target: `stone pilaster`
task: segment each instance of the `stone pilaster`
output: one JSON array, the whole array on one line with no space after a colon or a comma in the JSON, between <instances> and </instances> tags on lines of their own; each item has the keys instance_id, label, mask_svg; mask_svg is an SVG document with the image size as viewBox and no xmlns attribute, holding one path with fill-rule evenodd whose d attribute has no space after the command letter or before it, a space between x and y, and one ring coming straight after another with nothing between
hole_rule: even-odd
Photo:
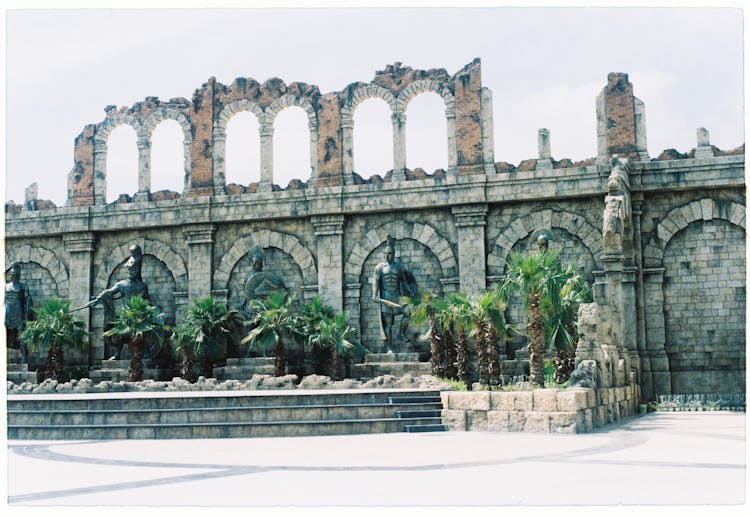
<instances>
[{"instance_id":1,"label":"stone pilaster","mask_svg":"<svg viewBox=\"0 0 750 516\"><path fill-rule=\"evenodd\" d=\"M651 399L658 395L671 394L671 378L668 357L666 351L666 329L664 309L663 283L665 268L651 268L643 270L644 280L644 295L647 348L642 359L649 362L650 378L645 378L644 371L643 394L644 398Z\"/></svg>"},{"instance_id":2,"label":"stone pilaster","mask_svg":"<svg viewBox=\"0 0 750 516\"><path fill-rule=\"evenodd\" d=\"M215 226L211 224L190 225L184 229L185 240L189 248L188 277L189 275L188 298L190 302L211 295L213 264L213 250Z\"/></svg>"},{"instance_id":3,"label":"stone pilaster","mask_svg":"<svg viewBox=\"0 0 750 516\"><path fill-rule=\"evenodd\" d=\"M551 158L550 131L544 127L538 130L538 158L536 166L536 170L547 169L553 169L553 164Z\"/></svg>"},{"instance_id":4,"label":"stone pilaster","mask_svg":"<svg viewBox=\"0 0 750 516\"><path fill-rule=\"evenodd\" d=\"M144 137L139 137L137 141L138 155L138 191L135 195L135 201L148 201L149 193L151 185L151 143L149 139Z\"/></svg>"},{"instance_id":5,"label":"stone pilaster","mask_svg":"<svg viewBox=\"0 0 750 516\"><path fill-rule=\"evenodd\" d=\"M393 113L392 118L393 144L394 154L394 166L392 178L393 182L406 180L405 172L406 164L406 144L405 137L406 113Z\"/></svg>"},{"instance_id":6,"label":"stone pilaster","mask_svg":"<svg viewBox=\"0 0 750 516\"><path fill-rule=\"evenodd\" d=\"M71 308L77 308L85 305L90 301L91 297L93 262L93 256L96 246L96 238L93 232L67 233L63 238L65 249L69 256L69 294L71 301ZM104 358L103 342L92 340L89 349L89 361L98 360ZM91 330L91 319L89 310L76 311L76 317L85 323L87 332Z\"/></svg>"},{"instance_id":7,"label":"stone pilaster","mask_svg":"<svg viewBox=\"0 0 750 516\"><path fill-rule=\"evenodd\" d=\"M486 219L488 208L486 204L459 206L452 208L454 220L458 235L458 256L460 289L468 294L474 294L486 289L486 264L485 233Z\"/></svg>"},{"instance_id":8,"label":"stone pilaster","mask_svg":"<svg viewBox=\"0 0 750 516\"><path fill-rule=\"evenodd\" d=\"M272 126L263 124L260 128L260 147L261 169L261 178L258 187L258 192L271 192L273 179L273 134L274 130Z\"/></svg>"},{"instance_id":9,"label":"stone pilaster","mask_svg":"<svg viewBox=\"0 0 750 516\"><path fill-rule=\"evenodd\" d=\"M93 167L94 170L93 179L94 204L106 204L106 170L107 148L107 141L94 138L94 149L93 156L94 160Z\"/></svg>"},{"instance_id":10,"label":"stone pilaster","mask_svg":"<svg viewBox=\"0 0 750 516\"><path fill-rule=\"evenodd\" d=\"M344 216L340 215L313 216L311 220L315 230L317 245L318 271L318 294L323 302L333 307L335 311L340 312L344 310L343 257L343 238Z\"/></svg>"}]
</instances>

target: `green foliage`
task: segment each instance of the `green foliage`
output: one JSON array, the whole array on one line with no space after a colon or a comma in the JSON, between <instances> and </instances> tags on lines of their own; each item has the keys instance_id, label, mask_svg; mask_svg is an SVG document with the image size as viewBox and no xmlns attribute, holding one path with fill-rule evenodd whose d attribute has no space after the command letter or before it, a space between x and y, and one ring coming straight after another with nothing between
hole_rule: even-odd
<instances>
[{"instance_id":1,"label":"green foliage","mask_svg":"<svg viewBox=\"0 0 750 516\"><path fill-rule=\"evenodd\" d=\"M271 293L266 300L255 299L250 301L250 308L253 314L249 322L252 328L247 336L241 340L242 344L248 344L251 348L266 351L273 348L275 360L276 376L282 376L286 373L285 364L285 355L284 338L290 339L294 335L301 335L301 325L293 308L294 296L288 296L282 291Z\"/></svg>"},{"instance_id":2,"label":"green foliage","mask_svg":"<svg viewBox=\"0 0 750 516\"><path fill-rule=\"evenodd\" d=\"M532 251L524 254L510 253L506 260L506 269L507 275L504 281L498 286L498 292L503 298L508 299L511 292L516 291L523 297L525 309L530 309L530 305L535 297L539 298L546 293L552 278L557 272L559 268L559 250L551 250L547 252Z\"/></svg>"},{"instance_id":3,"label":"green foliage","mask_svg":"<svg viewBox=\"0 0 750 516\"><path fill-rule=\"evenodd\" d=\"M33 309L36 315L35 320L27 322L21 337L27 344L32 351L48 350L50 348L68 348L83 349L88 341L88 335L83 322L74 318L70 311L70 300L48 299L39 307Z\"/></svg>"},{"instance_id":4,"label":"green foliage","mask_svg":"<svg viewBox=\"0 0 750 516\"><path fill-rule=\"evenodd\" d=\"M164 322L164 314L159 311L140 295L137 295L123 300L123 305L116 310L114 321L112 321L113 327L102 335L109 337L116 335L132 338L138 335L144 336L148 334L156 336L160 341L163 337L163 333L167 328Z\"/></svg>"},{"instance_id":5,"label":"green foliage","mask_svg":"<svg viewBox=\"0 0 750 516\"><path fill-rule=\"evenodd\" d=\"M569 266L562 266L558 264L554 273L549 275L548 284L541 305L545 318L545 328L548 347L562 351L575 350L577 339L576 323L579 304L591 301L591 293L587 284L576 268Z\"/></svg>"},{"instance_id":6,"label":"green foliage","mask_svg":"<svg viewBox=\"0 0 750 516\"><path fill-rule=\"evenodd\" d=\"M441 382L447 383L453 386L456 391L468 391L467 387L465 383L452 378L438 377Z\"/></svg>"},{"instance_id":7,"label":"green foliage","mask_svg":"<svg viewBox=\"0 0 750 516\"><path fill-rule=\"evenodd\" d=\"M237 315L239 311L228 307L226 303L218 302L210 296L195 301L188 309L185 319L178 332L175 346L181 347L191 341L194 353L198 356L210 360L215 360L221 357L225 343L231 332L233 320Z\"/></svg>"}]
</instances>

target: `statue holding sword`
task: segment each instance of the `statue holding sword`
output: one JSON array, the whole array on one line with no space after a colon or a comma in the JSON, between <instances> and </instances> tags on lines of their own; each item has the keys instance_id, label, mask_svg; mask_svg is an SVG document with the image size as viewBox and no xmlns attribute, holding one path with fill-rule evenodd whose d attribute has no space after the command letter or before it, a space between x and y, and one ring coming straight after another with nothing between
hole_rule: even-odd
<instances>
[{"instance_id":1,"label":"statue holding sword","mask_svg":"<svg viewBox=\"0 0 750 516\"><path fill-rule=\"evenodd\" d=\"M405 315L405 307L401 302L401 297L418 297L418 292L415 277L402 262L395 260L395 243L391 235L386 235L385 262L379 263L375 268L373 278L373 300L380 306L381 337L385 339L387 351L392 351L395 343L404 340L404 331L409 319ZM393 328L395 324L396 316L401 316L402 319L395 336Z\"/></svg>"}]
</instances>

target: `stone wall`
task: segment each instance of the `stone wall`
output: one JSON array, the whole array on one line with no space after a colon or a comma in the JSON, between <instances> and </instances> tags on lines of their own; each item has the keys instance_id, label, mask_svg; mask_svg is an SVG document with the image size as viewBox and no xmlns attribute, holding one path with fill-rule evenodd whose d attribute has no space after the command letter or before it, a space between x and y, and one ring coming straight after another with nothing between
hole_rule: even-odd
<instances>
[{"instance_id":1,"label":"stone wall","mask_svg":"<svg viewBox=\"0 0 750 516\"><path fill-rule=\"evenodd\" d=\"M443 406L442 415L443 423L452 431L491 431L557 433L584 433L636 414L640 393L637 385L594 390L589 388L551 389L539 389L528 391L492 392L488 391L466 392L445 391L441 393Z\"/></svg>"},{"instance_id":2,"label":"stone wall","mask_svg":"<svg viewBox=\"0 0 750 516\"><path fill-rule=\"evenodd\" d=\"M494 160L491 92L481 85L481 63L477 59L451 75L443 69L417 70L397 63L377 72L370 83L355 82L338 92L322 93L312 84L240 78L227 86L210 79L189 97L161 101L153 96L125 108L107 107L104 121L86 126L76 139L66 207L54 208L35 199L6 206L6 269L17 260L37 302L54 295L69 297L77 307L120 278L129 244L140 243L145 255L143 276L160 307L177 321L190 301L208 295L237 304L248 268L247 253L256 244L265 250L268 270L282 276L301 301L318 296L348 317L370 351L384 350L370 284L373 266L381 260L386 233L395 237L398 258L415 273L420 290L443 294L462 290L472 294L501 282L507 253L527 250L534 230L547 227L565 262L579 264L596 292L609 292L621 307L624 324L619 350L631 360L644 397L683 392L736 392L744 383L745 147L723 152L710 145L707 131L700 129L696 148L686 153L667 152L652 160L646 153L644 108L626 74L610 74L597 103L598 156L576 163L550 156L550 132L540 129L538 156L514 165ZM428 176L405 168L405 114L409 101L427 91L444 99L447 130L448 170ZM368 98L381 98L391 109L393 128L393 169L366 180L353 173L353 111ZM306 111L310 140L310 180L281 189L273 184L273 121L281 110L291 107ZM225 189L224 156L227 124L234 114L247 111L259 118L262 180L256 184ZM163 120L175 120L182 129L186 181L182 192L150 192L150 137ZM105 204L107 137L122 123L135 128L138 140L138 193L118 203ZM106 357L99 335L103 324L100 308L84 319L95 335L89 354L78 359L84 367ZM629 156L617 192L610 192L613 153ZM623 233L612 237L610 218L617 209L624 217ZM507 318L522 329L525 315L513 301ZM508 350L511 355L526 342L519 336ZM605 247L605 233L616 243Z\"/></svg>"}]
</instances>

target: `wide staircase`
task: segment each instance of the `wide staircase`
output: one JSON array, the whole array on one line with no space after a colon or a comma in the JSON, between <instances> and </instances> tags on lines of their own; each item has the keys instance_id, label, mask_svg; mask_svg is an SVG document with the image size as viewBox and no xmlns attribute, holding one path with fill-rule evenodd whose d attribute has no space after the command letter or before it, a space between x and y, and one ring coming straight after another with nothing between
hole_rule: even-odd
<instances>
[{"instance_id":1,"label":"wide staircase","mask_svg":"<svg viewBox=\"0 0 750 516\"><path fill-rule=\"evenodd\" d=\"M153 392L62 395L7 395L8 439L155 439L308 436L376 433L445 431L441 421L442 404L439 391L404 389L376 390L297 391Z\"/></svg>"},{"instance_id":2,"label":"wide staircase","mask_svg":"<svg viewBox=\"0 0 750 516\"><path fill-rule=\"evenodd\" d=\"M375 353L365 355L363 364L352 364L352 377L358 378L362 380L366 380L385 375L402 376L407 373L413 376L432 375L432 368L430 362L419 362L419 353Z\"/></svg>"},{"instance_id":3,"label":"wide staircase","mask_svg":"<svg viewBox=\"0 0 750 516\"><path fill-rule=\"evenodd\" d=\"M256 374L260 374L273 375L275 371L274 361L274 357L246 357L244 358L227 358L225 367L213 367L213 375L219 381L223 381L229 379L239 379L244 380L249 378Z\"/></svg>"},{"instance_id":4,"label":"wide staircase","mask_svg":"<svg viewBox=\"0 0 750 516\"><path fill-rule=\"evenodd\" d=\"M29 371L27 363L22 362L21 354L19 350L11 348L7 348L7 380L19 385L26 382L33 383L38 383L38 373L34 371Z\"/></svg>"},{"instance_id":5,"label":"wide staircase","mask_svg":"<svg viewBox=\"0 0 750 516\"><path fill-rule=\"evenodd\" d=\"M89 373L89 378L96 383L103 381L109 381L116 382L129 380L129 373L130 359L124 359L118 360L110 359L106 359L100 361L97 367L91 369ZM156 367L151 360L144 360L143 365L143 379L161 380L162 381L171 380L174 375L172 369L160 369Z\"/></svg>"}]
</instances>

